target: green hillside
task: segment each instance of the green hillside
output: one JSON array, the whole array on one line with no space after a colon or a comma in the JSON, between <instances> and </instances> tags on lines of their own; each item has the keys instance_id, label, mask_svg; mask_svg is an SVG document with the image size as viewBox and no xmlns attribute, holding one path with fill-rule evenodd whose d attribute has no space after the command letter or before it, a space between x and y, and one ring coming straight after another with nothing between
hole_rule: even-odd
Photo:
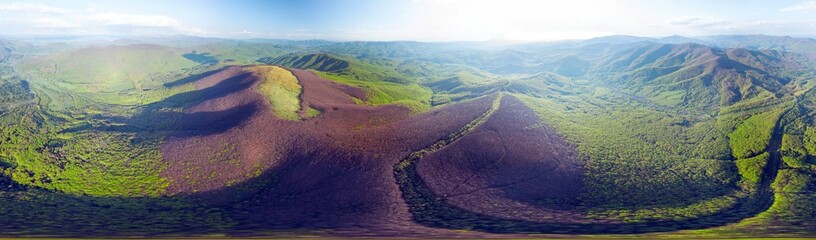
<instances>
[{"instance_id":1,"label":"green hillside","mask_svg":"<svg viewBox=\"0 0 816 240\"><path fill-rule=\"evenodd\" d=\"M94 47L75 50L34 58L21 64L21 70L38 78L46 79L62 85L70 90L78 92L118 92L132 90L150 90L158 87L162 84L173 79L174 75L170 74L192 68L198 64L182 56L184 50L154 45L144 45Z\"/></svg>"},{"instance_id":2,"label":"green hillside","mask_svg":"<svg viewBox=\"0 0 816 240\"><path fill-rule=\"evenodd\" d=\"M291 54L273 58L267 57L258 59L259 62L270 64L279 65L303 69L312 69L325 72L340 72L348 70L350 69L349 61L345 60L326 54L307 54L303 55L295 54Z\"/></svg>"},{"instance_id":3,"label":"green hillside","mask_svg":"<svg viewBox=\"0 0 816 240\"><path fill-rule=\"evenodd\" d=\"M293 74L285 69L275 66L256 66L249 69L263 79L257 88L257 90L268 98L271 105L276 114L281 118L289 120L299 120L297 113L301 107L299 96L301 93L301 87Z\"/></svg>"},{"instance_id":4,"label":"green hillside","mask_svg":"<svg viewBox=\"0 0 816 240\"><path fill-rule=\"evenodd\" d=\"M601 61L598 68L589 74L599 77L606 76L608 82L655 104L670 107L687 107L711 110L719 106L723 107L733 105L740 101L776 98L787 92L783 85L791 81L788 72L793 71L802 71L796 59L785 54L773 53L778 56L772 57L764 53L737 49L723 50L695 44L665 45L650 45L628 49ZM777 70L787 65L785 73ZM757 61L756 58L766 58L766 61Z\"/></svg>"},{"instance_id":5,"label":"green hillside","mask_svg":"<svg viewBox=\"0 0 816 240\"><path fill-rule=\"evenodd\" d=\"M364 103L373 105L384 104L399 104L407 106L416 111L421 111L430 108L431 91L393 69L380 65L376 65L348 57L344 57L328 54L300 54L295 53L273 58L262 58L257 61L264 63L304 69L311 69L317 71L320 76L340 82L365 88L368 94L368 100Z\"/></svg>"},{"instance_id":6,"label":"green hillside","mask_svg":"<svg viewBox=\"0 0 816 240\"><path fill-rule=\"evenodd\" d=\"M199 38L138 38L114 41L22 43L6 49L0 40L0 211L9 217L0 219L0 236L80 236L84 233L98 233L100 237L260 237L281 232L308 235L349 231L358 236L380 229L369 228L371 222L400 234L430 228L434 237L506 237L498 234L554 234L558 236L635 237L801 237L816 233L816 59L811 50L812 39L748 35L690 38L682 37L654 38L617 36L565 42L496 44L481 42L424 43L420 42L341 42L256 39L242 40ZM315 85L304 85L286 68L307 69L326 79L308 78ZM548 186L570 177L568 197Z\"/></svg>"}]
</instances>

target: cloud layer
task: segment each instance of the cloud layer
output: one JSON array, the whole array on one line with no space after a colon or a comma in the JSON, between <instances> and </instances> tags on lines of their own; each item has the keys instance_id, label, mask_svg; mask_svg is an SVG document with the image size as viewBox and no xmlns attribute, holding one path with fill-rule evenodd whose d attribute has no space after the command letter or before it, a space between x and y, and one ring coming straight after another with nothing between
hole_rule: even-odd
<instances>
[{"instance_id":1,"label":"cloud layer","mask_svg":"<svg viewBox=\"0 0 816 240\"><path fill-rule=\"evenodd\" d=\"M810 2L805 2L794 5L780 9L781 12L812 12L816 11L816 1L808 1Z\"/></svg>"},{"instance_id":2,"label":"cloud layer","mask_svg":"<svg viewBox=\"0 0 816 240\"><path fill-rule=\"evenodd\" d=\"M589 38L615 34L641 36L749 34L816 36L816 0L784 0L747 3L743 0L696 0L674 1L630 0L416 0L389 1L369 0L326 1L318 0L284 1L196 1L122 0L112 1L92 0L88 3L66 2L54 0L39 0L8 2L0 1L0 35L130 35L181 34L235 38L269 38L355 40L410 40L431 41L498 40L538 41Z\"/></svg>"},{"instance_id":3,"label":"cloud layer","mask_svg":"<svg viewBox=\"0 0 816 240\"><path fill-rule=\"evenodd\" d=\"M138 14L114 12L99 12L94 5L84 8L62 8L39 3L30 3L12 2L10 3L0 3L0 33L18 35L38 35L61 34L94 35L168 34L202 34L203 30L193 27L187 26L180 21L169 16L148 14Z\"/></svg>"}]
</instances>

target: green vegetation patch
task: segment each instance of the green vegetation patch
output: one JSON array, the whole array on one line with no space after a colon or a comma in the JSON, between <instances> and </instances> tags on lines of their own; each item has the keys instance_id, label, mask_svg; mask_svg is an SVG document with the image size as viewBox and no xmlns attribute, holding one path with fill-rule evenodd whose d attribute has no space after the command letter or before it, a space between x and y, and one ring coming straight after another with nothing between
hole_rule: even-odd
<instances>
[{"instance_id":1,"label":"green vegetation patch","mask_svg":"<svg viewBox=\"0 0 816 240\"><path fill-rule=\"evenodd\" d=\"M313 118L317 116L322 113L318 110L310 107L306 110L305 116L304 117L308 119L311 118Z\"/></svg>"},{"instance_id":2,"label":"green vegetation patch","mask_svg":"<svg viewBox=\"0 0 816 240\"><path fill-rule=\"evenodd\" d=\"M655 96L649 98L654 103L665 106L674 106L679 105L684 101L685 91L667 91L661 92Z\"/></svg>"},{"instance_id":3,"label":"green vegetation patch","mask_svg":"<svg viewBox=\"0 0 816 240\"><path fill-rule=\"evenodd\" d=\"M734 156L738 158L747 158L755 156L766 150L771 139L777 121L780 115L783 111L780 109L771 111L754 115L747 119L737 125L735 130L727 135L730 139L730 144Z\"/></svg>"},{"instance_id":4,"label":"green vegetation patch","mask_svg":"<svg viewBox=\"0 0 816 240\"><path fill-rule=\"evenodd\" d=\"M77 132L61 132L37 110L20 109L14 112L22 114L23 118L17 118L12 115L1 116L0 120L14 119L17 123L0 127L0 152L7 163L1 174L20 184L55 190L75 195L112 196L157 196L163 194L169 183L159 175L164 166L159 148L160 139L144 134L88 130Z\"/></svg>"},{"instance_id":5,"label":"green vegetation patch","mask_svg":"<svg viewBox=\"0 0 816 240\"><path fill-rule=\"evenodd\" d=\"M277 66L255 66L248 69L257 74L263 81L257 86L256 90L267 97L276 115L282 119L291 120L299 120L298 112L301 107L299 96L302 90L297 78L289 71Z\"/></svg>"},{"instance_id":6,"label":"green vegetation patch","mask_svg":"<svg viewBox=\"0 0 816 240\"><path fill-rule=\"evenodd\" d=\"M12 153L18 165L11 174L12 178L18 182L74 194L84 194L98 196L153 196L162 194L168 185L166 179L160 177L159 173L163 165L161 155L155 142L147 141L141 142L132 134L104 132L90 132L67 136L59 136L46 142L45 146L37 147L31 146Z\"/></svg>"}]
</instances>

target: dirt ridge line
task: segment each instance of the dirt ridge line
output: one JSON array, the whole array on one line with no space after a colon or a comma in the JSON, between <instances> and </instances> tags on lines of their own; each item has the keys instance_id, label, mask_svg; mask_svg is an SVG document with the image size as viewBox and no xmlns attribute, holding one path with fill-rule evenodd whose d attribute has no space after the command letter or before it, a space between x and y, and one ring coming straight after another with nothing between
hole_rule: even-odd
<instances>
[{"instance_id":1,"label":"dirt ridge line","mask_svg":"<svg viewBox=\"0 0 816 240\"><path fill-rule=\"evenodd\" d=\"M492 114L498 110L501 100L503 97L503 93L499 93L494 100L490 109L483 114L464 126L458 131L453 133L446 137L436 142L430 146L413 152L399 162L395 167L395 172L397 168L403 168L407 164L412 164L426 155L446 147L462 137L466 135L485 122Z\"/></svg>"}]
</instances>

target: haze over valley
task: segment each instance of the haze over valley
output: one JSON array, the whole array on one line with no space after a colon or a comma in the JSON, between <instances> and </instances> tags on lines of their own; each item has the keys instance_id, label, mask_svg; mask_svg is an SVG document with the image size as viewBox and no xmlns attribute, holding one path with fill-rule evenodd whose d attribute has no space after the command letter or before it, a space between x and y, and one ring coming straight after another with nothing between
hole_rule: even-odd
<instances>
[{"instance_id":1,"label":"haze over valley","mask_svg":"<svg viewBox=\"0 0 816 240\"><path fill-rule=\"evenodd\" d=\"M163 6L157 2L0 2L0 22L0 73L0 237L130 237L285 238L300 237L455 238L626 237L630 238L809 237L816 233L816 43L809 17L816 8L814 2L749 3L666 2L678 8L669 11L639 0L571 3L511 1L505 6L496 1L393 2L353 1L341 6L332 1L240 1L233 5L215 1L198 2L186 14L169 11L186 0ZM646 9L654 11L631 17L627 13ZM364 17L353 12L380 9Z\"/></svg>"}]
</instances>

